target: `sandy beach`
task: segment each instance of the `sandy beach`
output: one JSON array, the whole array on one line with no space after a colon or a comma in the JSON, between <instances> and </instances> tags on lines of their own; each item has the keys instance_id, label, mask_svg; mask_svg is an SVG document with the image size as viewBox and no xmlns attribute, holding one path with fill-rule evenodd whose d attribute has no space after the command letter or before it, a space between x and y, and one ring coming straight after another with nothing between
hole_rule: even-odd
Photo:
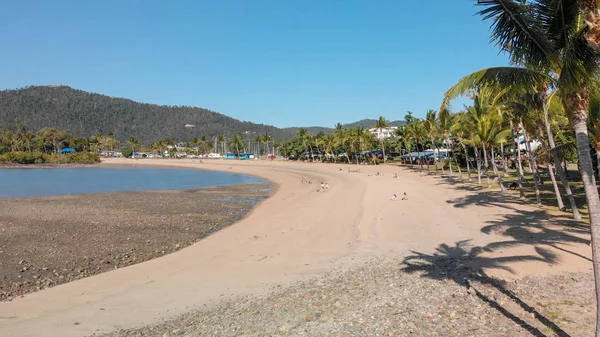
<instances>
[{"instance_id":1,"label":"sandy beach","mask_svg":"<svg viewBox=\"0 0 600 337\"><path fill-rule=\"evenodd\" d=\"M105 163L123 165L164 165L235 172L260 176L278 184L278 190L244 219L186 248L153 260L60 285L0 304L0 330L3 336L83 336L142 326L177 317L194 309L209 309L241 296L268 294L275 288L289 286L332 271L343 272L377 259L404 258L408 256L439 256L447 258L477 257L464 259L465 264L474 269L485 271L486 276L507 280L571 273L591 273L588 227L565 217L551 217L542 209L527 205L493 192L483 192L449 179L423 175L391 165L367 166L256 161L213 161L147 160L109 159ZM317 192L321 180L330 186L329 190ZM405 191L409 200L399 200ZM399 195L397 200L389 200L393 194ZM302 176L313 183L302 182ZM348 172L360 168L361 172Z\"/></svg>"}]
</instances>

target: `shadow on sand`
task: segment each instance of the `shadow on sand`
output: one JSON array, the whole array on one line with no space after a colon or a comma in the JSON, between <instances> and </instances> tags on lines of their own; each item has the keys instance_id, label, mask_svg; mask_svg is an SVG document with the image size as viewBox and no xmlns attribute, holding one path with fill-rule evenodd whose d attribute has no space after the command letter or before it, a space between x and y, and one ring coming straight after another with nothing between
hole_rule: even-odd
<instances>
[{"instance_id":1,"label":"shadow on sand","mask_svg":"<svg viewBox=\"0 0 600 337\"><path fill-rule=\"evenodd\" d=\"M506 210L499 213L496 219L482 223L481 232L487 234L497 234L507 239L491 243L481 247L471 245L469 240L457 242L453 245L441 244L432 255L413 251L412 255L405 257L403 271L411 273L419 272L424 277L439 280L452 280L469 291L485 303L528 331L535 336L547 336L542 331L518 316L518 312L512 312L493 298L488 297L474 286L492 287L508 298L546 327L544 330L552 331L551 335L570 336L556 324L521 299L505 287L505 283L486 274L485 270L501 269L512 273L511 263L523 261L536 261L552 264L558 263L558 259L552 248L591 262L590 258L563 247L575 244L589 244L589 225L563 216L552 215L543 209L526 207L524 202L513 196L484 190L480 187L465 183L458 178L437 176L437 185L445 185L451 188L470 191L468 195L446 201L455 208L478 207L498 207ZM533 246L536 254L528 255L493 257L485 257L485 253L522 245Z\"/></svg>"},{"instance_id":2,"label":"shadow on sand","mask_svg":"<svg viewBox=\"0 0 600 337\"><path fill-rule=\"evenodd\" d=\"M485 273L484 269L500 269L511 271L508 263L520 261L540 261L548 263L555 263L555 256L549 251L543 248L536 248L537 255L528 255L491 258L480 256L486 251L486 247L471 247L468 240L456 242L453 246L442 244L437 248L435 253L430 255L416 252L409 256L405 257L403 271L409 273L422 273L422 277L438 280L451 280L463 287L489 306L497 311L535 336L547 336L542 331L524 320L504 306L492 297L485 295L482 291L477 289L481 286L491 286L509 298L526 312L534 315L536 319L558 336L569 336L565 331L505 287L505 282L492 278Z\"/></svg>"}]
</instances>

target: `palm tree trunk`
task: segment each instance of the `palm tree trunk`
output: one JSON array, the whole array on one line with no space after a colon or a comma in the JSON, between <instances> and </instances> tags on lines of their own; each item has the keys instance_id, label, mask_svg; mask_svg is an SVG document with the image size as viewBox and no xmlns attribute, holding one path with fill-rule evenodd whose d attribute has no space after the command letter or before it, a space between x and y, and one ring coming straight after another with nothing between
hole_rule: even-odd
<instances>
[{"instance_id":1,"label":"palm tree trunk","mask_svg":"<svg viewBox=\"0 0 600 337\"><path fill-rule=\"evenodd\" d=\"M423 169L423 165L421 156L421 152L419 150L419 142L417 139L417 150L418 160L420 167L420 169L421 173Z\"/></svg>"},{"instance_id":2,"label":"palm tree trunk","mask_svg":"<svg viewBox=\"0 0 600 337\"><path fill-rule=\"evenodd\" d=\"M556 180L554 172L553 166L551 163L551 159L552 161L550 150L549 152L547 148L543 142L542 143L547 151L548 170L548 174L549 174L552 182L555 194L557 201L557 205L560 210L563 211L565 210L564 202L563 202L561 193Z\"/></svg>"},{"instance_id":3,"label":"palm tree trunk","mask_svg":"<svg viewBox=\"0 0 600 337\"><path fill-rule=\"evenodd\" d=\"M507 161L505 155L504 147L504 143L501 143L501 158L503 166L504 176L505 177L509 176L508 175L508 166Z\"/></svg>"},{"instance_id":4,"label":"palm tree trunk","mask_svg":"<svg viewBox=\"0 0 600 337\"><path fill-rule=\"evenodd\" d=\"M514 121L510 120L510 125L511 135L513 146L513 159L515 162L515 168L517 172L517 182L519 190L520 198L524 200L525 196L522 184L523 174L523 170L521 162L521 157L520 144L518 138L516 138L516 134L513 122Z\"/></svg>"},{"instance_id":5,"label":"palm tree trunk","mask_svg":"<svg viewBox=\"0 0 600 337\"><path fill-rule=\"evenodd\" d=\"M467 169L468 181L471 182L472 180L470 166L468 154L466 146L463 144L461 144L463 148L465 154L466 164Z\"/></svg>"},{"instance_id":6,"label":"palm tree trunk","mask_svg":"<svg viewBox=\"0 0 600 337\"><path fill-rule=\"evenodd\" d=\"M434 145L435 150L436 148L438 158L436 159L440 162L441 166L442 174L445 174L444 165L443 161L441 159L441 153L439 147L436 145ZM434 156L435 158L435 155Z\"/></svg>"},{"instance_id":7,"label":"palm tree trunk","mask_svg":"<svg viewBox=\"0 0 600 337\"><path fill-rule=\"evenodd\" d=\"M435 174L437 174L438 162L435 157L436 155L435 151L434 152L433 158L434 162L435 170ZM437 150L437 148L434 143L433 138L431 138L432 145L434 149ZM439 156L439 153L438 154Z\"/></svg>"},{"instance_id":8,"label":"palm tree trunk","mask_svg":"<svg viewBox=\"0 0 600 337\"><path fill-rule=\"evenodd\" d=\"M449 165L450 175L453 176L453 173L452 162L454 158L454 154L453 151L455 148L454 143L451 149L451 153L449 163L450 163ZM449 148L450 146L450 141L448 137L446 137L446 147ZM460 166L456 160L456 162L457 166L462 179L462 176L460 172Z\"/></svg>"},{"instance_id":9,"label":"palm tree trunk","mask_svg":"<svg viewBox=\"0 0 600 337\"><path fill-rule=\"evenodd\" d=\"M541 206L541 198L539 188L538 180L539 174L537 171L537 164L534 158L532 153L529 139L527 133L522 125L522 121L520 126L522 126L525 143L526 150L528 155L528 162L533 174L533 178L536 196L536 203Z\"/></svg>"},{"instance_id":10,"label":"palm tree trunk","mask_svg":"<svg viewBox=\"0 0 600 337\"><path fill-rule=\"evenodd\" d=\"M595 148L596 153L597 165L597 173L599 180L600 178L600 144L598 143L596 143L594 148Z\"/></svg>"},{"instance_id":11,"label":"palm tree trunk","mask_svg":"<svg viewBox=\"0 0 600 337\"><path fill-rule=\"evenodd\" d=\"M485 145L482 145L483 152L484 156L484 166L486 170L487 173L489 165L488 160L487 153ZM488 184L489 186L489 181Z\"/></svg>"},{"instance_id":12,"label":"palm tree trunk","mask_svg":"<svg viewBox=\"0 0 600 337\"><path fill-rule=\"evenodd\" d=\"M385 164L387 157L386 159L385 147L384 142L384 138L382 138L381 141L382 151L383 157L383 161Z\"/></svg>"},{"instance_id":13,"label":"palm tree trunk","mask_svg":"<svg viewBox=\"0 0 600 337\"><path fill-rule=\"evenodd\" d=\"M481 185L481 155L478 149L475 145L474 148L476 158L477 166L478 180L478 184Z\"/></svg>"},{"instance_id":14,"label":"palm tree trunk","mask_svg":"<svg viewBox=\"0 0 600 337\"><path fill-rule=\"evenodd\" d=\"M500 187L502 193L505 193L506 191L501 177L495 161L494 159L495 157L494 149L492 145L491 150L492 164L494 172L497 178L497 181Z\"/></svg>"},{"instance_id":15,"label":"palm tree trunk","mask_svg":"<svg viewBox=\"0 0 600 337\"><path fill-rule=\"evenodd\" d=\"M491 186L490 178L489 173L488 158L486 146L482 144L482 147L484 156L486 173L487 185L488 188L492 187ZM492 160L493 162L493 157ZM494 165L495 167L495 164Z\"/></svg>"},{"instance_id":16,"label":"palm tree trunk","mask_svg":"<svg viewBox=\"0 0 600 337\"><path fill-rule=\"evenodd\" d=\"M575 131L580 164L580 170L587 201L590 219L591 235L592 257L594 270L597 306L597 317L600 317L600 200L594 174L589 145L589 140L587 126L587 108L580 111L576 111L573 115L574 131ZM596 332L596 336L600 336L600 321L597 320Z\"/></svg>"}]
</instances>

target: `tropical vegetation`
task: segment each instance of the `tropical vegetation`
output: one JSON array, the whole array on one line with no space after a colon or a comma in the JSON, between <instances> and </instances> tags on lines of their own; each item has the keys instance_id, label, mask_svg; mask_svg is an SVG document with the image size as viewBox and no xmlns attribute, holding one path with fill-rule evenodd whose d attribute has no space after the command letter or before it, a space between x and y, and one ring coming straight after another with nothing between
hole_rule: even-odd
<instances>
[{"instance_id":1,"label":"tropical vegetation","mask_svg":"<svg viewBox=\"0 0 600 337\"><path fill-rule=\"evenodd\" d=\"M52 163L57 164L76 163L91 164L99 161L99 156L95 151L91 151L95 146L99 146L99 142L104 142L103 138L96 138L92 140L75 137L64 131L58 130L51 128L43 128L36 132L29 131L25 126L18 118L16 121L16 131L12 131L8 129L0 128L0 163L29 164L33 164ZM60 149L71 148L74 152L66 153L60 153Z\"/></svg>"}]
</instances>

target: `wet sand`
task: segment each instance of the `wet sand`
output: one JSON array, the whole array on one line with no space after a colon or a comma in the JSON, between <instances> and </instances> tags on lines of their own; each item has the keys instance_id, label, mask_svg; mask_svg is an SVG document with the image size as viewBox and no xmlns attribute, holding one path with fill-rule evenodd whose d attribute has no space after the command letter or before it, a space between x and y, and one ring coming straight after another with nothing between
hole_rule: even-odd
<instances>
[{"instance_id":1,"label":"wet sand","mask_svg":"<svg viewBox=\"0 0 600 337\"><path fill-rule=\"evenodd\" d=\"M207 236L240 220L259 202L265 198L271 189L270 184L256 184L176 191L160 191L126 192L37 198L0 200L0 258L0 301L86 277L159 257L188 246Z\"/></svg>"}]
</instances>

